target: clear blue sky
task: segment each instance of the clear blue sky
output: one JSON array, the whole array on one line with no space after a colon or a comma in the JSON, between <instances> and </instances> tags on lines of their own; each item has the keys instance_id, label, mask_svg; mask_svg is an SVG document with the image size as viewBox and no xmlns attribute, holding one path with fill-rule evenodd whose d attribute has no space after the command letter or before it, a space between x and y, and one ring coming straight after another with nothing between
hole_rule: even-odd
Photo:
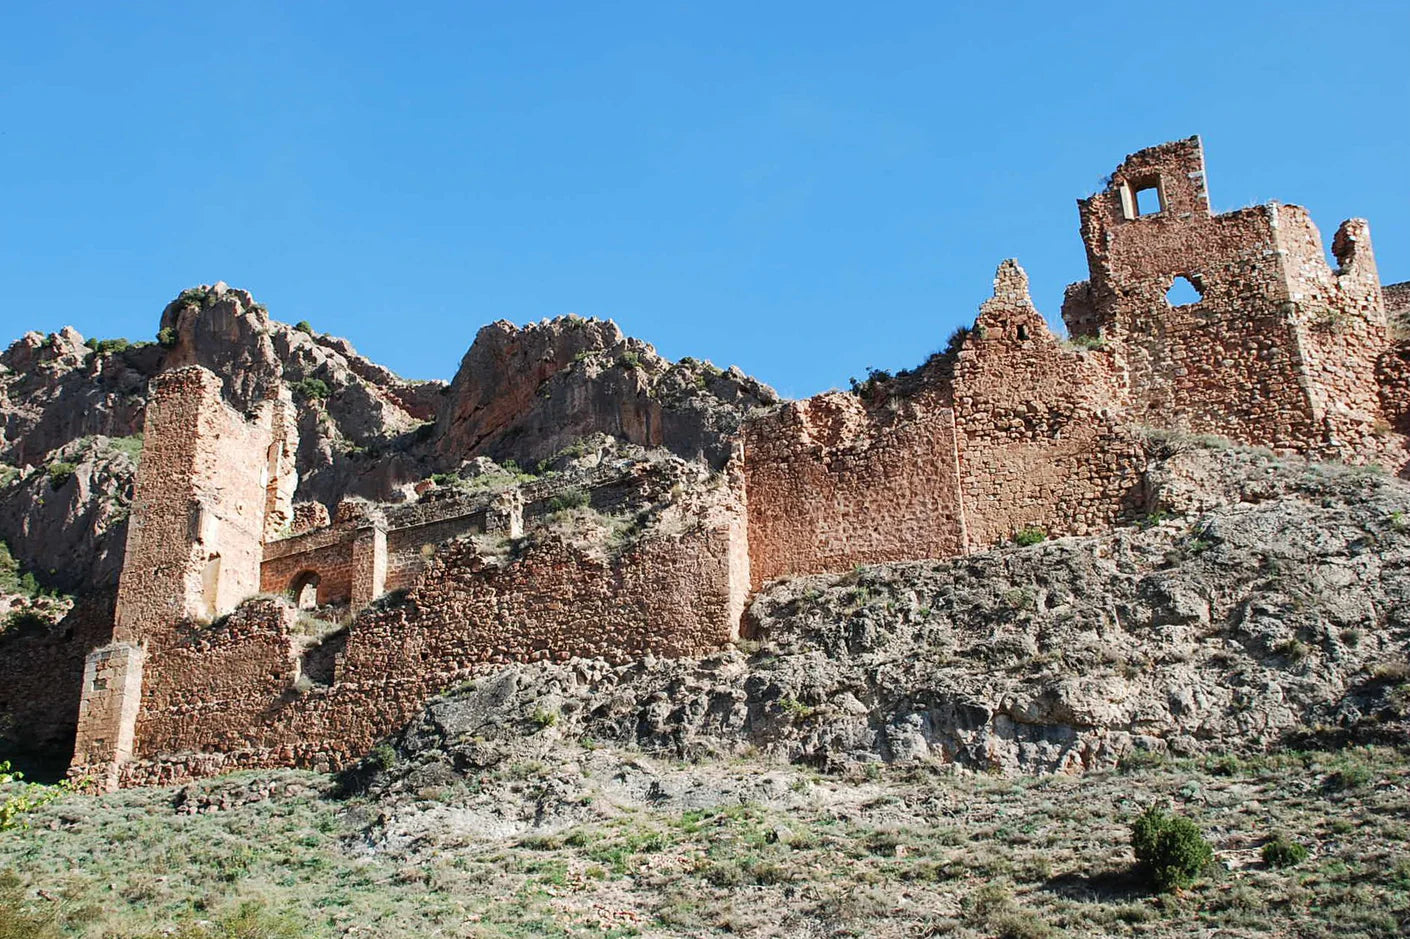
<instances>
[{"instance_id":1,"label":"clear blue sky","mask_svg":"<svg viewBox=\"0 0 1410 939\"><path fill-rule=\"evenodd\" d=\"M1327 240L1343 217L1369 216L1384 281L1410 279L1410 3L1024 4L657 3L409 3L8 4L0 29L0 339L71 323L86 335L151 337L160 308L184 286L221 279L250 290L278 317L349 337L365 353L410 377L449 377L481 324L569 313L610 317L672 358L690 354L740 366L794 397L841 385L868 367L915 365L973 316L1002 257L1017 256L1030 273L1038 306L1055 320L1064 284L1086 277L1075 206L1130 150L1194 133L1203 135L1217 210L1274 199L1308 205Z\"/></svg>"}]
</instances>

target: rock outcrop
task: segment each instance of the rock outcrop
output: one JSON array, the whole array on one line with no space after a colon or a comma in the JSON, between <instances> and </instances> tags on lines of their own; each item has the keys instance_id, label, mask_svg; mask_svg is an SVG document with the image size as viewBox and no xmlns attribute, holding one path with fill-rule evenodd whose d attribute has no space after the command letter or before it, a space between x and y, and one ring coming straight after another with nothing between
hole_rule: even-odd
<instances>
[{"instance_id":1,"label":"rock outcrop","mask_svg":"<svg viewBox=\"0 0 1410 939\"><path fill-rule=\"evenodd\" d=\"M528 465L597 432L645 446L662 446L683 457L706 460L718 468L729 458L733 438L747 410L779 401L773 390L732 367L726 371L689 358L673 364L659 356L649 344L625 336L613 322L569 316L533 324L521 329L503 320L482 328L460 365L438 424L436 449L441 462L451 464L478 454Z\"/></svg>"},{"instance_id":2,"label":"rock outcrop","mask_svg":"<svg viewBox=\"0 0 1410 939\"><path fill-rule=\"evenodd\" d=\"M503 322L482 328L453 382L407 380L363 357L344 339L274 321L249 292L219 283L185 290L162 311L156 342L88 341L69 326L49 336L29 332L0 356L0 537L42 581L71 590L112 587L121 568L125 509L131 494L133 462L110 460L106 439L133 439L142 432L148 381L160 371L195 364L221 375L226 400L245 412L287 387L296 406L298 502L319 502L331 510L347 496L393 503L411 497L411 485L437 471L456 472L464 462L484 455L532 467L600 433L723 466L740 423L749 409L778 401L773 391L734 368L724 371L692 358L669 364L646 343L625 337L613 322L565 317L520 329ZM47 467L75 463L56 487Z\"/></svg>"}]
</instances>

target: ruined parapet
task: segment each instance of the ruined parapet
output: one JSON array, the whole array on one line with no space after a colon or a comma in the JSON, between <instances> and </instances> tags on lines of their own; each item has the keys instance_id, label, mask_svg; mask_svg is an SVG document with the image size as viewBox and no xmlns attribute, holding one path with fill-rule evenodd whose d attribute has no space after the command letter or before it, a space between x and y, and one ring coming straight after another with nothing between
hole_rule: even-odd
<instances>
[{"instance_id":1,"label":"ruined parapet","mask_svg":"<svg viewBox=\"0 0 1410 939\"><path fill-rule=\"evenodd\" d=\"M953 367L952 386L968 548L980 550L1030 527L1054 534L1087 533L1109 525L1128 503L1139 478L1137 447L1118 430L1115 412L1122 395L1111 352L1097 347L1065 344L1054 336L1030 298L1026 274L1015 260L1005 260L996 271L993 296L982 305L978 317L961 344Z\"/></svg>"}]
</instances>

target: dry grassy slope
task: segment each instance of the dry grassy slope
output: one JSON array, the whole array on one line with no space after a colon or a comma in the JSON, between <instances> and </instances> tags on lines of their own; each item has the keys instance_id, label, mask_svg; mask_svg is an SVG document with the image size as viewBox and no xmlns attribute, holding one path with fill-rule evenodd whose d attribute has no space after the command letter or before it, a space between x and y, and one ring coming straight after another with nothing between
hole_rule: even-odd
<instances>
[{"instance_id":1,"label":"dry grassy slope","mask_svg":"<svg viewBox=\"0 0 1410 939\"><path fill-rule=\"evenodd\" d=\"M751 759L688 765L605 748L565 747L547 730L554 762L520 759L483 774L386 798L330 799L328 779L304 773L241 774L177 789L132 790L101 798L70 796L38 813L32 829L0 836L0 937L182 937L671 936L1055 937L1060 936L1400 936L1410 924L1410 765L1390 750L1287 754L1264 760L1155 761L1086 777L950 775L922 765L837 776ZM1127 825L1142 806L1165 800L1198 823L1215 846L1215 862L1198 885L1181 895L1152 896L1134 875ZM1259 847L1280 831L1311 848L1311 858L1288 870L1271 869L1259 859ZM481 824L489 811L566 821L546 832L506 831ZM414 835L399 839L381 837L391 827Z\"/></svg>"},{"instance_id":2,"label":"dry grassy slope","mask_svg":"<svg viewBox=\"0 0 1410 939\"><path fill-rule=\"evenodd\" d=\"M1410 759L1403 748L1409 695L1405 609L1410 487L1370 472L1283 460L1247 451L1169 446L1150 477L1157 513L1139 528L938 562L890 565L771 586L753 605L758 638L703 661L516 666L491 672L433 702L423 716L340 781L301 772L242 774L183 787L64 798L36 814L30 831L1 831L0 937L760 935L764 936L1401 936L1410 928ZM1164 800L1195 821L1215 846L1215 863L1182 895L1152 896L1134 874L1127 826L1143 806ZM1270 869L1259 848L1278 832L1305 844L1312 856L1294 868Z\"/></svg>"}]
</instances>

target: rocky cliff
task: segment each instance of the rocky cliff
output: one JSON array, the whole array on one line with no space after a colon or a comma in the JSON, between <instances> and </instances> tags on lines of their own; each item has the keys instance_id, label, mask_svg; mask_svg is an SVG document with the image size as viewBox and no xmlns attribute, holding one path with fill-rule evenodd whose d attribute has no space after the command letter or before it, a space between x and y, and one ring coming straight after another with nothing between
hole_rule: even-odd
<instances>
[{"instance_id":1,"label":"rocky cliff","mask_svg":"<svg viewBox=\"0 0 1410 939\"><path fill-rule=\"evenodd\" d=\"M346 496L398 502L410 496L413 483L482 455L532 466L599 432L719 465L728 457L731 436L748 409L778 400L772 390L740 373L689 359L672 364L607 321L565 317L519 329L501 321L481 329L452 383L406 380L357 353L348 341L318 332L311 325L278 323L248 292L219 283L185 290L162 311L155 341L87 340L69 327L50 335L27 333L0 356L0 536L23 566L46 584L73 591L112 588L120 570L133 468L138 455L148 380L160 370L198 363L221 375L229 403L244 411L287 387L297 407L299 499L332 506Z\"/></svg>"}]
</instances>

